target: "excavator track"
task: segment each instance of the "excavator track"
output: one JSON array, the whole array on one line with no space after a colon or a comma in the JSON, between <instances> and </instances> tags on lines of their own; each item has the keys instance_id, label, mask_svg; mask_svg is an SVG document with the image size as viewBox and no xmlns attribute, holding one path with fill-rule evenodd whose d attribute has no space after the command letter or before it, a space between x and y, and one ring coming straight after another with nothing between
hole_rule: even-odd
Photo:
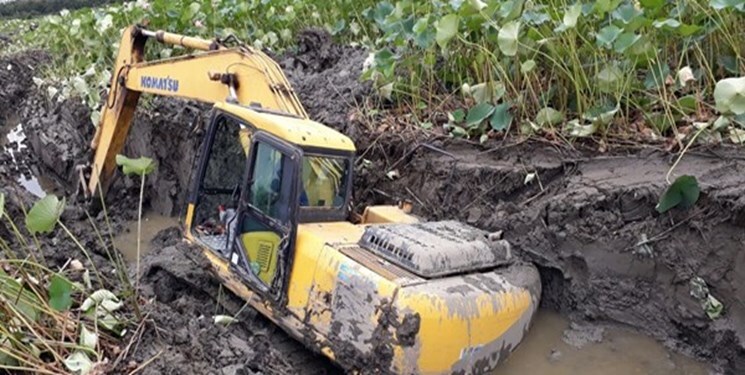
<instances>
[{"instance_id":1,"label":"excavator track","mask_svg":"<svg viewBox=\"0 0 745 375\"><path fill-rule=\"evenodd\" d=\"M186 290L198 298L208 298L220 307L222 314L236 317L238 321L234 324L249 334L251 346L257 354L247 360L246 367L254 371L266 374L299 374L320 375L343 374L342 370L325 357L310 350L301 343L290 336L278 326L249 306L242 299L223 287L211 271L207 260L198 248L184 244L154 250L144 260L146 265L143 275L142 285L152 287L152 292L158 300L169 300L169 297L160 297L165 293L174 293L163 289L167 287L171 289L176 285L178 290Z\"/></svg>"}]
</instances>

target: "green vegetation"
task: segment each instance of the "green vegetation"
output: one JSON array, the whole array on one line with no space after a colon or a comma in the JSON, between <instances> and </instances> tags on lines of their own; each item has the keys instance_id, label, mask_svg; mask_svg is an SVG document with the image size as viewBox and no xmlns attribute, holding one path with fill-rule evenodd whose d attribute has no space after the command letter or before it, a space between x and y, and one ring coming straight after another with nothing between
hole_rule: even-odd
<instances>
[{"instance_id":1,"label":"green vegetation","mask_svg":"<svg viewBox=\"0 0 745 375\"><path fill-rule=\"evenodd\" d=\"M53 231L58 224L81 249L92 266L88 252L64 225L60 219L65 203L51 194L38 201L25 216L25 222L28 235L24 234L4 208L5 197L0 193L0 219L13 229L16 239L0 239L0 248L5 256L0 261L0 320L0 369L15 371L28 371L41 374L53 374L71 372L87 374L104 358L104 353L116 337L120 336L125 322L119 311L124 305L111 291L104 289L104 278L93 266L95 280L102 285L97 290L92 283L90 273L79 260L70 260L58 271L51 270L37 260L36 254L41 254L41 244L36 237L36 233L47 233ZM20 260L15 254L20 252L27 255Z\"/></svg>"},{"instance_id":2,"label":"green vegetation","mask_svg":"<svg viewBox=\"0 0 745 375\"><path fill-rule=\"evenodd\" d=\"M139 198L138 213L137 242L137 254L135 279L136 283L139 282L140 274L141 252L142 215L144 196L144 192L146 176L155 170L155 163L152 159L145 157L141 157L137 159L132 159L122 155L116 155L116 165L121 166L125 175L138 175L141 181ZM135 294L136 292L138 283L135 287Z\"/></svg>"},{"instance_id":3,"label":"green vegetation","mask_svg":"<svg viewBox=\"0 0 745 375\"><path fill-rule=\"evenodd\" d=\"M0 18L16 18L41 15L49 14L58 12L64 9L76 9L86 7L98 6L114 2L115 0L13 0L0 5Z\"/></svg>"},{"instance_id":4,"label":"green vegetation","mask_svg":"<svg viewBox=\"0 0 745 375\"><path fill-rule=\"evenodd\" d=\"M718 87L719 80L742 77L745 66L745 46L739 38L745 34L745 0L703 0L681 1L649 0L607 0L573 3L563 0L475 0L378 2L345 0L324 1L140 0L120 5L63 13L38 19L39 27L27 34L26 43L50 50L57 63L38 85L47 85L50 98L59 100L79 94L93 110L100 105L102 92L108 82L120 30L128 24L143 23L152 28L208 37L234 35L251 45L276 51L292 47L298 31L311 26L326 27L340 42L366 45L372 52L362 79L372 80L383 98L410 109L414 123L431 128L438 113L447 112L449 120L443 128L453 136L485 140L502 132L539 133L567 139L580 137L625 138L633 136L652 141L666 136L678 143L700 129L699 141L720 141L723 134L738 144L744 139L743 94L745 81L733 79ZM179 48L150 48L151 57L166 57L185 52ZM98 113L91 119L97 124Z\"/></svg>"},{"instance_id":5,"label":"green vegetation","mask_svg":"<svg viewBox=\"0 0 745 375\"><path fill-rule=\"evenodd\" d=\"M700 193L700 188L697 180L694 176L684 175L676 179L667 189L660 199L656 209L659 213L664 213L673 208L678 207L686 209L691 207L698 201Z\"/></svg>"}]
</instances>

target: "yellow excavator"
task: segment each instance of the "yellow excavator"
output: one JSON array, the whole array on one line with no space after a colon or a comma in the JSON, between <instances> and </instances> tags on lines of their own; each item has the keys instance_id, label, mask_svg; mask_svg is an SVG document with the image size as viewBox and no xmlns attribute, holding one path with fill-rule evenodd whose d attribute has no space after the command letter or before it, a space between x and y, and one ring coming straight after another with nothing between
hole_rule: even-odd
<instances>
[{"instance_id":1,"label":"yellow excavator","mask_svg":"<svg viewBox=\"0 0 745 375\"><path fill-rule=\"evenodd\" d=\"M528 329L539 303L542 286L535 266L516 259L507 242L492 234L456 221L426 222L411 214L410 204L367 207L362 214L354 214L351 207L355 145L350 138L309 118L278 64L260 51L245 45L229 46L222 40L208 40L132 26L124 30L116 59L110 93L92 144L95 153L86 190L90 196L106 191L116 171L115 157L123 147L141 93L190 99L214 104L195 169L183 225L186 239L200 247L223 284L296 339L351 372L413 374L478 374L491 371L518 346ZM146 62L145 43L152 38L161 43L186 48L192 54Z\"/></svg>"}]
</instances>

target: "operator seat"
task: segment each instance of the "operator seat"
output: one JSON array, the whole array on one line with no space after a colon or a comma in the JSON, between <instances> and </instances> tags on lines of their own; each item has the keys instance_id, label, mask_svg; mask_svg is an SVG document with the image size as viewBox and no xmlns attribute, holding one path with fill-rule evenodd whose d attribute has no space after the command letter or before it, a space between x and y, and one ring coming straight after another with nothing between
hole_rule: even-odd
<instances>
[{"instance_id":1,"label":"operator seat","mask_svg":"<svg viewBox=\"0 0 745 375\"><path fill-rule=\"evenodd\" d=\"M271 285L276 271L279 247L281 239L279 235L258 221L251 216L246 216L243 220L240 237L240 242L249 260L251 269L255 275L267 285Z\"/></svg>"}]
</instances>

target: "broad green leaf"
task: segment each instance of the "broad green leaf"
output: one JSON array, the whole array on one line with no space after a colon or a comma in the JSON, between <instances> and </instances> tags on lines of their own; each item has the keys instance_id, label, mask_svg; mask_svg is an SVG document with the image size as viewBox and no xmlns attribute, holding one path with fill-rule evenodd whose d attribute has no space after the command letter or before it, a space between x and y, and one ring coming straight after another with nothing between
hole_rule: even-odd
<instances>
[{"instance_id":1,"label":"broad green leaf","mask_svg":"<svg viewBox=\"0 0 745 375\"><path fill-rule=\"evenodd\" d=\"M730 8L734 8L742 11L742 8L745 7L745 0L711 0L709 5L716 10L724 10Z\"/></svg>"},{"instance_id":2,"label":"broad green leaf","mask_svg":"<svg viewBox=\"0 0 745 375\"><path fill-rule=\"evenodd\" d=\"M480 83L469 87L469 92L471 96L477 103L488 102L495 102L501 98L505 93L506 89L503 83L499 82L492 82L490 83Z\"/></svg>"},{"instance_id":3,"label":"broad green leaf","mask_svg":"<svg viewBox=\"0 0 745 375\"><path fill-rule=\"evenodd\" d=\"M720 66L722 68L731 74L739 74L739 63L736 57L732 55L727 54L723 54L717 57L717 62Z\"/></svg>"},{"instance_id":4,"label":"broad green leaf","mask_svg":"<svg viewBox=\"0 0 745 375\"><path fill-rule=\"evenodd\" d=\"M423 49L427 49L432 46L435 41L435 37L436 35L434 30L428 27L424 32L416 34L414 38L414 42L416 46ZM432 63L427 65L433 65Z\"/></svg>"},{"instance_id":5,"label":"broad green leaf","mask_svg":"<svg viewBox=\"0 0 745 375\"><path fill-rule=\"evenodd\" d=\"M490 125L493 130L498 131L502 131L508 129L511 124L513 120L513 116L510 112L511 105L507 103L501 103L495 107L494 111L490 120Z\"/></svg>"},{"instance_id":6,"label":"broad green leaf","mask_svg":"<svg viewBox=\"0 0 745 375\"><path fill-rule=\"evenodd\" d=\"M100 111L95 110L97 111L91 111L90 119L93 126L95 127L99 126L101 115Z\"/></svg>"},{"instance_id":7,"label":"broad green leaf","mask_svg":"<svg viewBox=\"0 0 745 375\"><path fill-rule=\"evenodd\" d=\"M625 32L618 36L613 45L616 52L621 53L625 52L641 39L641 36L630 32Z\"/></svg>"},{"instance_id":8,"label":"broad green leaf","mask_svg":"<svg viewBox=\"0 0 745 375\"><path fill-rule=\"evenodd\" d=\"M457 34L458 29L460 20L458 14L450 14L445 16L437 22L436 31L436 36L435 38L437 43L441 48L445 48L450 40Z\"/></svg>"},{"instance_id":9,"label":"broad green leaf","mask_svg":"<svg viewBox=\"0 0 745 375\"><path fill-rule=\"evenodd\" d=\"M593 125L597 125L606 126L610 124L615 116L615 115L620 109L620 105L617 104L615 107L610 107L609 105L605 105L594 107L589 110L583 115L583 119L590 121Z\"/></svg>"},{"instance_id":10,"label":"broad green leaf","mask_svg":"<svg viewBox=\"0 0 745 375\"><path fill-rule=\"evenodd\" d=\"M417 21L414 25L412 31L417 34L420 34L427 30L429 22L429 17L424 17L417 20Z\"/></svg>"},{"instance_id":11,"label":"broad green leaf","mask_svg":"<svg viewBox=\"0 0 745 375\"><path fill-rule=\"evenodd\" d=\"M718 81L714 90L714 97L717 110L724 114L732 114L739 115L745 113L745 77L739 78L728 78Z\"/></svg>"},{"instance_id":12,"label":"broad green leaf","mask_svg":"<svg viewBox=\"0 0 745 375\"><path fill-rule=\"evenodd\" d=\"M596 76L598 87L602 92L609 93L614 93L619 90L621 81L623 77L623 72L619 68L614 65L609 65L599 72Z\"/></svg>"},{"instance_id":13,"label":"broad green leaf","mask_svg":"<svg viewBox=\"0 0 745 375\"><path fill-rule=\"evenodd\" d=\"M661 7L665 4L665 0L640 0L640 4L645 8L652 9L657 9Z\"/></svg>"},{"instance_id":14,"label":"broad green leaf","mask_svg":"<svg viewBox=\"0 0 745 375\"><path fill-rule=\"evenodd\" d=\"M674 125L674 121L667 113L659 112L652 112L645 115L646 121L655 129L661 134L665 133L668 130Z\"/></svg>"},{"instance_id":15,"label":"broad green leaf","mask_svg":"<svg viewBox=\"0 0 745 375\"><path fill-rule=\"evenodd\" d=\"M684 175L677 178L668 188L661 198L655 209L660 213L664 213L675 207L688 208L692 207L697 201L699 199L700 189L697 181L694 176Z\"/></svg>"},{"instance_id":16,"label":"broad green leaf","mask_svg":"<svg viewBox=\"0 0 745 375\"><path fill-rule=\"evenodd\" d=\"M681 26L681 23L677 20L669 18L667 19L654 21L653 24L654 27L660 29L676 29Z\"/></svg>"},{"instance_id":17,"label":"broad green leaf","mask_svg":"<svg viewBox=\"0 0 745 375\"><path fill-rule=\"evenodd\" d=\"M82 375L86 375L92 370L93 366L92 361L88 358L86 354L80 351L76 351L64 360L64 364L69 371Z\"/></svg>"},{"instance_id":18,"label":"broad green leaf","mask_svg":"<svg viewBox=\"0 0 745 375\"><path fill-rule=\"evenodd\" d=\"M570 29L576 27L578 19L581 14L582 6L581 2L577 2L568 8L567 12L564 14L563 18L562 23L565 29Z\"/></svg>"},{"instance_id":19,"label":"broad green leaf","mask_svg":"<svg viewBox=\"0 0 745 375\"><path fill-rule=\"evenodd\" d=\"M671 73L669 66L666 63L662 62L657 64L652 65L647 73L644 81L644 85L646 89L655 89L663 86L666 80Z\"/></svg>"},{"instance_id":20,"label":"broad green leaf","mask_svg":"<svg viewBox=\"0 0 745 375\"><path fill-rule=\"evenodd\" d=\"M545 12L539 11L527 10L522 13L521 19L528 25L539 26L545 24L551 20L550 16Z\"/></svg>"},{"instance_id":21,"label":"broad green leaf","mask_svg":"<svg viewBox=\"0 0 745 375\"><path fill-rule=\"evenodd\" d=\"M448 113L449 121L451 122L458 123L462 122L465 118L466 115L464 110L462 109L458 109L450 113Z\"/></svg>"},{"instance_id":22,"label":"broad green leaf","mask_svg":"<svg viewBox=\"0 0 745 375\"><path fill-rule=\"evenodd\" d=\"M601 46L610 47L613 43L623 31L623 30L614 25L610 25L601 29L596 35L596 41L597 45Z\"/></svg>"},{"instance_id":23,"label":"broad green leaf","mask_svg":"<svg viewBox=\"0 0 745 375\"><path fill-rule=\"evenodd\" d=\"M564 121L564 116L562 112L550 107L547 107L540 110L537 114L535 119L535 123L542 127L549 125L550 126L557 125Z\"/></svg>"},{"instance_id":24,"label":"broad green leaf","mask_svg":"<svg viewBox=\"0 0 745 375\"><path fill-rule=\"evenodd\" d=\"M394 83L392 82L378 88L378 92L381 97L386 99L387 100L391 100L393 91Z\"/></svg>"},{"instance_id":25,"label":"broad green leaf","mask_svg":"<svg viewBox=\"0 0 745 375\"><path fill-rule=\"evenodd\" d=\"M81 324L81 330L80 334L79 343L81 346L95 351L98 341L98 336L96 333L89 330L87 328L84 324Z\"/></svg>"},{"instance_id":26,"label":"broad green leaf","mask_svg":"<svg viewBox=\"0 0 745 375\"><path fill-rule=\"evenodd\" d=\"M520 25L520 21L511 21L503 26L498 33L498 45L503 54L507 56L514 56L517 54Z\"/></svg>"},{"instance_id":27,"label":"broad green leaf","mask_svg":"<svg viewBox=\"0 0 745 375\"><path fill-rule=\"evenodd\" d=\"M684 114L689 115L696 112L697 108L697 99L695 95L688 95L678 99L677 102L679 108Z\"/></svg>"},{"instance_id":28,"label":"broad green leaf","mask_svg":"<svg viewBox=\"0 0 745 375\"><path fill-rule=\"evenodd\" d=\"M83 95L87 95L89 91L89 87L85 79L80 76L77 76L72 79L72 86L76 91L78 94Z\"/></svg>"},{"instance_id":29,"label":"broad green leaf","mask_svg":"<svg viewBox=\"0 0 745 375\"><path fill-rule=\"evenodd\" d=\"M714 121L712 129L714 131L720 131L726 128L731 124L731 120L728 117L724 116L720 116Z\"/></svg>"},{"instance_id":30,"label":"broad green leaf","mask_svg":"<svg viewBox=\"0 0 745 375\"><path fill-rule=\"evenodd\" d=\"M119 301L115 294L105 289L100 289L90 295L83 303L80 308L81 311L88 312L90 311L90 309L101 304L106 301L111 301L119 305Z\"/></svg>"},{"instance_id":31,"label":"broad green leaf","mask_svg":"<svg viewBox=\"0 0 745 375\"><path fill-rule=\"evenodd\" d=\"M49 305L54 309L61 312L67 311L72 305L72 300L71 296L73 289L73 285L69 280L58 274L54 274L51 278L51 280L48 292L49 296Z\"/></svg>"},{"instance_id":32,"label":"broad green leaf","mask_svg":"<svg viewBox=\"0 0 745 375\"><path fill-rule=\"evenodd\" d=\"M0 295L7 301L14 301L14 306L27 320L36 321L39 316L39 310L42 304L36 295L30 291L22 287L20 283L9 276L0 268Z\"/></svg>"},{"instance_id":33,"label":"broad green leaf","mask_svg":"<svg viewBox=\"0 0 745 375\"><path fill-rule=\"evenodd\" d=\"M474 10L479 11L487 7L487 4L480 0L469 0L469 4Z\"/></svg>"},{"instance_id":34,"label":"broad green leaf","mask_svg":"<svg viewBox=\"0 0 745 375\"><path fill-rule=\"evenodd\" d=\"M119 334L119 329L122 323L112 313L120 309L123 305L113 293L104 289L100 289L89 296L83 303L79 309L87 314L86 315L94 319L102 327L112 332Z\"/></svg>"},{"instance_id":35,"label":"broad green leaf","mask_svg":"<svg viewBox=\"0 0 745 375\"><path fill-rule=\"evenodd\" d=\"M693 25L683 24L677 29L679 34L684 37L688 37L695 34L701 30L702 30L702 27L698 25Z\"/></svg>"},{"instance_id":36,"label":"broad green leaf","mask_svg":"<svg viewBox=\"0 0 745 375\"><path fill-rule=\"evenodd\" d=\"M379 24L384 24L387 17L392 13L393 13L394 9L393 5L386 1L384 1L377 4L372 12L372 18Z\"/></svg>"},{"instance_id":37,"label":"broad green leaf","mask_svg":"<svg viewBox=\"0 0 745 375\"><path fill-rule=\"evenodd\" d=\"M710 319L714 320L720 317L724 307L720 301L710 294L709 293L703 307L707 315Z\"/></svg>"},{"instance_id":38,"label":"broad green leaf","mask_svg":"<svg viewBox=\"0 0 745 375\"><path fill-rule=\"evenodd\" d=\"M521 13L523 8L524 0L510 0L501 2L500 9L499 7L498 15L502 18L502 22L508 22L513 20L519 17Z\"/></svg>"},{"instance_id":39,"label":"broad green leaf","mask_svg":"<svg viewBox=\"0 0 745 375\"><path fill-rule=\"evenodd\" d=\"M123 167L123 172L127 175L136 175L143 176L153 172L155 168L155 164L153 160L149 158L145 157L141 157L137 159L132 159L120 154L116 156L116 161L117 165Z\"/></svg>"},{"instance_id":40,"label":"broad green leaf","mask_svg":"<svg viewBox=\"0 0 745 375\"><path fill-rule=\"evenodd\" d=\"M526 74L530 72L536 67L536 63L534 60L530 59L522 63L520 68L521 72L521 73Z\"/></svg>"},{"instance_id":41,"label":"broad green leaf","mask_svg":"<svg viewBox=\"0 0 745 375\"><path fill-rule=\"evenodd\" d=\"M4 336L0 335L0 367L5 366L17 366L19 361L15 358L7 354L9 351L13 349L13 345L9 338Z\"/></svg>"},{"instance_id":42,"label":"broad green leaf","mask_svg":"<svg viewBox=\"0 0 745 375\"><path fill-rule=\"evenodd\" d=\"M462 138L467 136L467 134L466 130L462 127L455 125L457 126L452 126L450 130L451 134L455 137Z\"/></svg>"},{"instance_id":43,"label":"broad green leaf","mask_svg":"<svg viewBox=\"0 0 745 375\"><path fill-rule=\"evenodd\" d=\"M594 2L593 9L596 14L601 18L605 18L605 14L614 10L618 7L622 0L599 0Z\"/></svg>"},{"instance_id":44,"label":"broad green leaf","mask_svg":"<svg viewBox=\"0 0 745 375\"><path fill-rule=\"evenodd\" d=\"M113 22L113 18L111 14L106 14L102 19L98 21L97 26L98 31L102 33L109 29L112 26Z\"/></svg>"},{"instance_id":45,"label":"broad green leaf","mask_svg":"<svg viewBox=\"0 0 745 375\"><path fill-rule=\"evenodd\" d=\"M466 127L471 128L469 127L477 126L487 118L494 111L495 107L488 103L484 102L476 105L469 110L466 119Z\"/></svg>"},{"instance_id":46,"label":"broad green leaf","mask_svg":"<svg viewBox=\"0 0 745 375\"><path fill-rule=\"evenodd\" d=\"M288 42L292 41L292 31L286 28L280 31L280 37L283 41ZM357 25L355 22L353 25Z\"/></svg>"},{"instance_id":47,"label":"broad green leaf","mask_svg":"<svg viewBox=\"0 0 745 375\"><path fill-rule=\"evenodd\" d=\"M580 123L580 121L575 119L567 123L566 128L569 135L575 137L588 137L595 133L597 129L597 125L594 123L588 124L584 124Z\"/></svg>"},{"instance_id":48,"label":"broad green leaf","mask_svg":"<svg viewBox=\"0 0 745 375\"><path fill-rule=\"evenodd\" d=\"M639 18L643 13L643 11L638 9L631 3L628 3L617 8L613 13L614 18L619 20L626 24L630 24Z\"/></svg>"},{"instance_id":49,"label":"broad green leaf","mask_svg":"<svg viewBox=\"0 0 745 375\"><path fill-rule=\"evenodd\" d=\"M113 314L107 313L102 309L98 309L98 317L95 321L102 327L111 332L115 333L120 334L120 328L121 324L120 320L116 318Z\"/></svg>"},{"instance_id":50,"label":"broad green leaf","mask_svg":"<svg viewBox=\"0 0 745 375\"><path fill-rule=\"evenodd\" d=\"M43 198L36 202L27 215L25 220L26 226L31 234L42 233L50 233L54 228L64 210L65 204L65 199L59 200L54 194L48 194Z\"/></svg>"}]
</instances>

